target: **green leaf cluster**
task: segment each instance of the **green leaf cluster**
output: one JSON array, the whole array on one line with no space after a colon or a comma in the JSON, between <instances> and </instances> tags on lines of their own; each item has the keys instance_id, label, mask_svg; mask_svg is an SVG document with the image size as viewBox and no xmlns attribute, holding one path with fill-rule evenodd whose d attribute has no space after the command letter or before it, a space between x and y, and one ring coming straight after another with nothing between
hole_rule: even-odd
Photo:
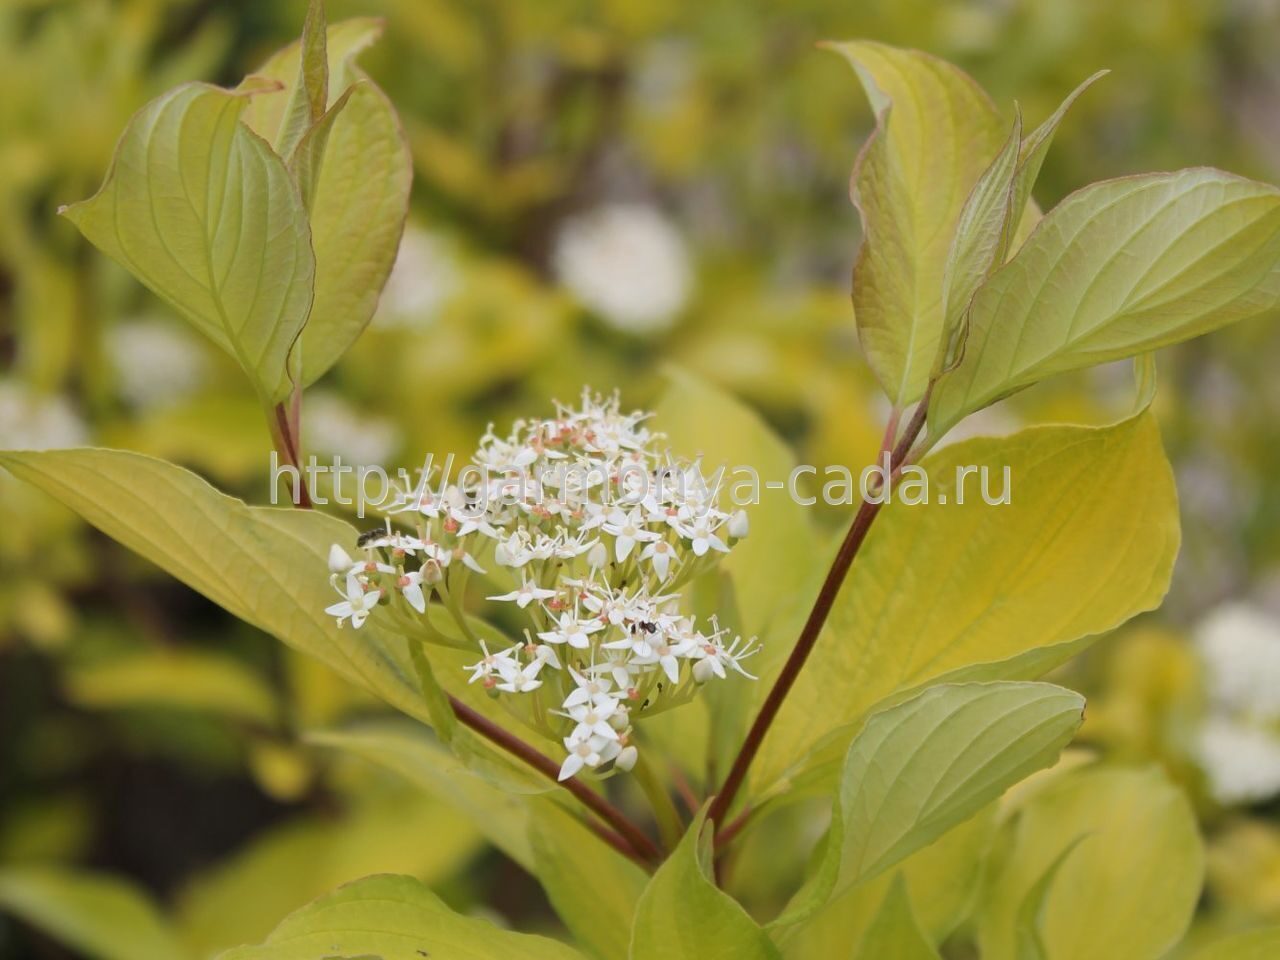
<instances>
[{"instance_id":1,"label":"green leaf cluster","mask_svg":"<svg viewBox=\"0 0 1280 960\"><path fill-rule=\"evenodd\" d=\"M93 244L116 260L204 335L236 359L263 401L272 405L319 378L347 349L369 321L394 259L407 211L412 169L408 151L391 103L354 62L357 54L378 38L379 23L360 19L326 27L320 3L313 3L301 41L277 53L233 90L198 83L183 84L150 102L131 119L118 144L110 171L97 194L62 211Z\"/></svg>"}]
</instances>

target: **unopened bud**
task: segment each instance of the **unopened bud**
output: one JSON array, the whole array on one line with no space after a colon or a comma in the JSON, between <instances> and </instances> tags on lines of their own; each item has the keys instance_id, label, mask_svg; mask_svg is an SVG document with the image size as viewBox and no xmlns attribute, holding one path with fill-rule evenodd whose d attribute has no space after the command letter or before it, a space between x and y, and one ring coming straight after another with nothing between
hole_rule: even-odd
<instances>
[{"instance_id":1,"label":"unopened bud","mask_svg":"<svg viewBox=\"0 0 1280 960\"><path fill-rule=\"evenodd\" d=\"M619 753L615 761L615 766L624 771L629 771L633 769L638 759L638 752L636 746L632 745L623 748Z\"/></svg>"},{"instance_id":2,"label":"unopened bud","mask_svg":"<svg viewBox=\"0 0 1280 960\"><path fill-rule=\"evenodd\" d=\"M600 569L604 567L607 562L607 550L602 542L598 542L589 549L587 556L588 564L593 569Z\"/></svg>"},{"instance_id":3,"label":"unopened bud","mask_svg":"<svg viewBox=\"0 0 1280 960\"><path fill-rule=\"evenodd\" d=\"M350 571L355 564L352 558L337 544L331 545L328 557L328 566L331 572L335 574L344 574Z\"/></svg>"},{"instance_id":4,"label":"unopened bud","mask_svg":"<svg viewBox=\"0 0 1280 960\"><path fill-rule=\"evenodd\" d=\"M700 684L708 682L715 675L713 666L710 658L699 659L693 666L692 671L695 681Z\"/></svg>"},{"instance_id":5,"label":"unopened bud","mask_svg":"<svg viewBox=\"0 0 1280 960\"><path fill-rule=\"evenodd\" d=\"M507 548L505 543L499 542L495 549L494 556L496 563L501 566L513 566L510 552Z\"/></svg>"},{"instance_id":6,"label":"unopened bud","mask_svg":"<svg viewBox=\"0 0 1280 960\"><path fill-rule=\"evenodd\" d=\"M728 521L728 532L731 537L738 539L744 538L748 535L749 529L749 521L745 510L740 509L731 515Z\"/></svg>"}]
</instances>

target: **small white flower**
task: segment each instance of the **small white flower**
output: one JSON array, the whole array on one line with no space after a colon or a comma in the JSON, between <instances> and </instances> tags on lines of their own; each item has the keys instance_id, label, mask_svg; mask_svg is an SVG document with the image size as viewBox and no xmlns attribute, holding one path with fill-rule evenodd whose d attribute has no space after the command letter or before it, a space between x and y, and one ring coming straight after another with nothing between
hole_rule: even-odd
<instances>
[{"instance_id":1,"label":"small white flower","mask_svg":"<svg viewBox=\"0 0 1280 960\"><path fill-rule=\"evenodd\" d=\"M727 526L727 530L730 537L737 539L742 539L748 536L749 530L749 521L748 516L745 510L739 509L730 516Z\"/></svg>"},{"instance_id":2,"label":"small white flower","mask_svg":"<svg viewBox=\"0 0 1280 960\"><path fill-rule=\"evenodd\" d=\"M567 708L566 713L577 724L571 736L576 739L584 739L594 736L617 740L618 734L609 721L618 709L618 701L610 696L599 695Z\"/></svg>"},{"instance_id":3,"label":"small white flower","mask_svg":"<svg viewBox=\"0 0 1280 960\"><path fill-rule=\"evenodd\" d=\"M425 613L426 607L426 601L422 585L425 578L420 570L405 574L398 579L397 584L406 600L420 614Z\"/></svg>"},{"instance_id":4,"label":"small white flower","mask_svg":"<svg viewBox=\"0 0 1280 960\"><path fill-rule=\"evenodd\" d=\"M700 557L706 554L709 548L727 553L729 548L715 533L710 521L706 516L699 516L690 524L682 524L679 528L680 534L690 541L694 554Z\"/></svg>"},{"instance_id":5,"label":"small white flower","mask_svg":"<svg viewBox=\"0 0 1280 960\"><path fill-rule=\"evenodd\" d=\"M541 686L542 682L537 676L547 661L543 659L536 658L522 667L517 665L513 667L509 662L500 668L502 679L497 685L497 689L508 692L515 693L529 692Z\"/></svg>"},{"instance_id":6,"label":"small white flower","mask_svg":"<svg viewBox=\"0 0 1280 960\"><path fill-rule=\"evenodd\" d=\"M603 625L597 621L581 621L575 612L564 611L558 619L556 629L537 633L539 638L549 643L556 644L566 643L570 646L579 649L586 649L590 644L589 635L602 629Z\"/></svg>"},{"instance_id":7,"label":"small white flower","mask_svg":"<svg viewBox=\"0 0 1280 960\"><path fill-rule=\"evenodd\" d=\"M564 749L568 750L568 755L564 759L558 779L564 781L578 773L585 767L596 768L601 763L600 752L609 741L601 737L589 737L585 740L578 740L573 737L564 737Z\"/></svg>"},{"instance_id":8,"label":"small white flower","mask_svg":"<svg viewBox=\"0 0 1280 960\"><path fill-rule=\"evenodd\" d=\"M570 667L569 671L576 687L564 700L564 705L566 709L578 706L598 697L609 695L613 683L609 678L596 675L590 667L585 675Z\"/></svg>"},{"instance_id":9,"label":"small white flower","mask_svg":"<svg viewBox=\"0 0 1280 960\"><path fill-rule=\"evenodd\" d=\"M515 590L502 595L490 596L486 598L493 601L515 602L520 609L525 609L532 601L550 599L556 597L557 591L540 587L526 577L520 587Z\"/></svg>"},{"instance_id":10,"label":"small white flower","mask_svg":"<svg viewBox=\"0 0 1280 960\"><path fill-rule=\"evenodd\" d=\"M559 670L563 668L560 660L553 647L546 644L533 645L533 656L537 659L544 661L554 669Z\"/></svg>"},{"instance_id":11,"label":"small white flower","mask_svg":"<svg viewBox=\"0 0 1280 960\"><path fill-rule=\"evenodd\" d=\"M615 557L618 563L624 562L630 554L636 543L653 541L659 538L658 534L647 530L644 526L645 521L641 509L637 507L626 513L619 509L614 510L606 522L602 525L602 529L615 537Z\"/></svg>"},{"instance_id":12,"label":"small white flower","mask_svg":"<svg viewBox=\"0 0 1280 960\"><path fill-rule=\"evenodd\" d=\"M695 680L703 684L713 676L723 679L727 677L726 667L750 679L758 679L741 667L741 662L759 652L760 646L739 636L726 648L720 640L721 633L716 633L712 637L701 638L691 646L690 656L697 659L693 669Z\"/></svg>"},{"instance_id":13,"label":"small white flower","mask_svg":"<svg viewBox=\"0 0 1280 960\"><path fill-rule=\"evenodd\" d=\"M524 566L534 558L528 544L527 534L522 530L518 530L505 539L499 541L495 549L495 560L499 565L517 568Z\"/></svg>"},{"instance_id":14,"label":"small white flower","mask_svg":"<svg viewBox=\"0 0 1280 960\"><path fill-rule=\"evenodd\" d=\"M620 748L616 740L598 736L592 736L585 739L579 739L571 736L563 739L568 753L557 778L561 781L568 779L581 771L584 767L594 769L602 763L617 756L620 752Z\"/></svg>"},{"instance_id":15,"label":"small white flower","mask_svg":"<svg viewBox=\"0 0 1280 960\"><path fill-rule=\"evenodd\" d=\"M595 539L584 543L581 536L577 538L556 538L552 554L559 559L572 559L589 552L599 545L599 541Z\"/></svg>"},{"instance_id":16,"label":"small white flower","mask_svg":"<svg viewBox=\"0 0 1280 960\"><path fill-rule=\"evenodd\" d=\"M640 671L640 667L624 654L610 655L602 662L596 663L587 668L591 674L608 674L621 690L625 691L633 688L633 681Z\"/></svg>"},{"instance_id":17,"label":"small white flower","mask_svg":"<svg viewBox=\"0 0 1280 960\"><path fill-rule=\"evenodd\" d=\"M372 589L400 591L409 607L426 613L435 583L461 597L466 569L480 572L489 539L498 565L520 572L507 591L488 599L515 604L529 618L521 642L497 654L481 643L482 659L468 666L469 682L510 695L551 687L560 706L547 711L538 696L532 706L568 748L563 777L618 759L618 771L636 763L631 724L694 692L690 684L739 672L756 647L737 638L727 646L719 626L701 632L666 585L680 583L691 557L706 557L699 570L747 534L746 515L719 510L720 484L703 476L700 462L677 460L657 446L662 436L649 431L645 412L623 412L617 395L604 397L584 391L577 407L558 403L553 417L516 421L509 435L498 436L491 426L480 442L466 479L451 482L446 471L424 470L420 484L397 494L384 516L409 514L409 533L388 527L360 538L367 559L355 561L339 547L330 552L331 579L345 603L334 608L359 623L381 594ZM342 577L355 579L353 599ZM441 615L457 614L445 604ZM439 472L434 490L427 484Z\"/></svg>"},{"instance_id":18,"label":"small white flower","mask_svg":"<svg viewBox=\"0 0 1280 960\"><path fill-rule=\"evenodd\" d=\"M472 671L467 683L473 683L483 680L487 686L492 685L492 678L496 676L501 677L508 675L520 669L520 664L515 658L514 654L518 647L514 646L498 653L490 653L486 643L481 639L480 644L484 656L474 664L465 666L464 669Z\"/></svg>"},{"instance_id":19,"label":"small white flower","mask_svg":"<svg viewBox=\"0 0 1280 960\"><path fill-rule=\"evenodd\" d=\"M420 551L424 551L427 545L420 538L388 530L387 534L372 540L363 541L366 547L378 549L386 549L403 555L413 555Z\"/></svg>"},{"instance_id":20,"label":"small white flower","mask_svg":"<svg viewBox=\"0 0 1280 960\"><path fill-rule=\"evenodd\" d=\"M654 542L647 544L640 554L640 559L649 561L661 580L665 581L669 577L671 563L674 553L672 546L666 540L658 540Z\"/></svg>"},{"instance_id":21,"label":"small white flower","mask_svg":"<svg viewBox=\"0 0 1280 960\"><path fill-rule=\"evenodd\" d=\"M360 628L381 597L381 590L376 588L367 590L362 582L353 575L347 575L345 591L338 587L339 595L345 599L326 608L325 612L336 618L339 627L343 626L346 620L350 619L354 628Z\"/></svg>"},{"instance_id":22,"label":"small white flower","mask_svg":"<svg viewBox=\"0 0 1280 960\"><path fill-rule=\"evenodd\" d=\"M673 644L664 636L649 642L649 652L634 657L634 662L642 666L659 665L672 684L679 683L679 660L689 655L694 646L690 640Z\"/></svg>"}]
</instances>

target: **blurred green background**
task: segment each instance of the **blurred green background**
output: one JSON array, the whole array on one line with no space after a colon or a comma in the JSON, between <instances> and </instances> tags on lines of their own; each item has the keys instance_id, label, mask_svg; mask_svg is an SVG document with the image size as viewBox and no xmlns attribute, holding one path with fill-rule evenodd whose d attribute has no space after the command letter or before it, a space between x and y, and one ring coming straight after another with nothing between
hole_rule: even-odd
<instances>
[{"instance_id":1,"label":"blurred green background","mask_svg":"<svg viewBox=\"0 0 1280 960\"><path fill-rule=\"evenodd\" d=\"M1113 72L1078 103L1059 132L1036 194L1045 209L1090 180L1205 163L1273 182L1280 179L1280 4L1269 0L979 0L965 3L912 0L382 0L329 0L328 16L383 15L387 36L361 60L399 108L416 166L413 209L397 266L370 330L305 401L306 442L314 453L398 465L470 450L485 424L540 410L589 384L644 406L659 392L667 363L688 368L749 400L811 463L861 466L874 456L887 410L859 353L847 288L859 232L846 181L872 117L847 65L814 43L858 36L925 49L965 66L1011 117L1014 99L1035 125L1083 78L1104 66ZM77 864L124 878L177 918L187 941L204 952L260 937L288 910L348 879L382 870L418 873L459 909L491 909L526 929L553 923L535 883L481 844L471 828L395 779L302 744L297 732L379 709L321 668L244 626L7 476L0 476L0 871L19 865ZM174 459L249 501L265 501L268 436L234 366L60 220L55 208L96 190L127 117L150 97L185 79L234 82L299 32L303 2L10 0L0 5L0 448L119 445ZM1185 544L1167 605L1101 644L1062 676L1092 697L1083 741L1104 754L1165 764L1199 809L1211 849L1205 927L1280 920L1280 434L1280 327L1261 321L1161 353L1158 411L1180 486ZM1041 386L976 418L976 432L1004 432L1043 420L1097 420L1125 398L1128 371L1107 369ZM31 930L0 917L0 959L73 956Z\"/></svg>"}]
</instances>

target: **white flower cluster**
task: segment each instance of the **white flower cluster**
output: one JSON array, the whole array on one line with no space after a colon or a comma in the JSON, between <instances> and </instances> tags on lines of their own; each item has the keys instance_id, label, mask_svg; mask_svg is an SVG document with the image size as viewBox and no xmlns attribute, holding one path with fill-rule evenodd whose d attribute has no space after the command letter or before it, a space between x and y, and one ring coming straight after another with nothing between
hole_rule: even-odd
<instances>
[{"instance_id":1,"label":"white flower cluster","mask_svg":"<svg viewBox=\"0 0 1280 960\"><path fill-rule=\"evenodd\" d=\"M1215 798L1223 804L1258 802L1280 793L1280 622L1262 610L1239 602L1222 606L1209 615L1197 630L1196 642L1207 673L1210 712L1197 737L1198 754Z\"/></svg>"},{"instance_id":2,"label":"white flower cluster","mask_svg":"<svg viewBox=\"0 0 1280 960\"><path fill-rule=\"evenodd\" d=\"M631 769L637 758L632 722L690 699L700 684L735 672L750 678L742 663L759 648L711 622L702 626L680 606L680 589L716 563L747 530L746 515L720 510L718 491L692 462L677 461L658 449L663 437L646 428L647 413L621 413L618 397L602 398L584 391L579 408L558 405L555 417L517 422L509 435L485 434L467 479L430 488L426 479L391 505L385 529L360 538L364 557L355 561L338 545L330 551L331 578L343 599L326 612L358 628L381 603L398 615L425 614L434 598L478 649L480 658L468 668L471 680L500 695L524 695L525 718L565 744L561 780L588 768ZM461 610L461 596L472 573L502 585L487 599L515 605L528 621L523 640L497 650L476 636ZM414 621L431 632L430 616Z\"/></svg>"}]
</instances>

